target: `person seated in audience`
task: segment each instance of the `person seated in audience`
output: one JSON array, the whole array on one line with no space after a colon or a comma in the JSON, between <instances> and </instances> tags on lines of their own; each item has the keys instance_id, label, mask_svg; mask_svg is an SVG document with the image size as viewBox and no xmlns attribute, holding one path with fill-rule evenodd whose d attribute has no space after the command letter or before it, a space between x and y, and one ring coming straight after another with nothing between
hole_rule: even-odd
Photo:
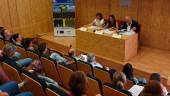
<instances>
[{"instance_id":1,"label":"person seated in audience","mask_svg":"<svg viewBox=\"0 0 170 96\"><path fill-rule=\"evenodd\" d=\"M92 67L96 67L103 68L105 67L103 66L97 62L96 61L95 55L92 53L88 53L87 56L87 63L92 65Z\"/></svg>"},{"instance_id":2,"label":"person seated in audience","mask_svg":"<svg viewBox=\"0 0 170 96\"><path fill-rule=\"evenodd\" d=\"M134 84L139 84L143 85L146 84L146 80L143 78L142 78L138 80L135 76L134 78L133 68L131 64L130 63L126 63L128 64L125 64L122 71L126 76L127 79L133 81Z\"/></svg>"},{"instance_id":3,"label":"person seated in audience","mask_svg":"<svg viewBox=\"0 0 170 96\"><path fill-rule=\"evenodd\" d=\"M3 38L1 34L2 31L4 31L4 27L0 27L0 39L2 39Z\"/></svg>"},{"instance_id":4,"label":"person seated in audience","mask_svg":"<svg viewBox=\"0 0 170 96\"><path fill-rule=\"evenodd\" d=\"M8 96L10 95L6 92L0 92L0 96Z\"/></svg>"},{"instance_id":5,"label":"person seated in audience","mask_svg":"<svg viewBox=\"0 0 170 96\"><path fill-rule=\"evenodd\" d=\"M167 96L163 91L163 90L160 83L158 81L154 80L150 80L144 87L143 91L141 92L140 96Z\"/></svg>"},{"instance_id":6,"label":"person seated in audience","mask_svg":"<svg viewBox=\"0 0 170 96\"><path fill-rule=\"evenodd\" d=\"M112 84L114 87L116 89L120 91L124 91L122 92L129 94L128 96L132 94L128 91L124 89L124 85L125 85L127 81L126 76L123 72L115 72L113 75L113 79Z\"/></svg>"},{"instance_id":7,"label":"person seated in audience","mask_svg":"<svg viewBox=\"0 0 170 96\"><path fill-rule=\"evenodd\" d=\"M104 27L105 21L103 17L102 13L96 13L96 18L95 19L90 25L101 27Z\"/></svg>"},{"instance_id":8,"label":"person seated in audience","mask_svg":"<svg viewBox=\"0 0 170 96\"><path fill-rule=\"evenodd\" d=\"M74 72L71 76L69 81L69 85L71 93L69 96L86 96L86 92L88 87L88 81L87 77L84 72L80 71L76 71L78 72Z\"/></svg>"},{"instance_id":9,"label":"person seated in audience","mask_svg":"<svg viewBox=\"0 0 170 96\"><path fill-rule=\"evenodd\" d=\"M113 28L117 30L118 30L119 26L117 21L116 20L115 16L113 15L109 15L109 17L107 23L105 27L108 28Z\"/></svg>"},{"instance_id":10,"label":"person seated in audience","mask_svg":"<svg viewBox=\"0 0 170 96\"><path fill-rule=\"evenodd\" d=\"M19 58L17 58L21 56L16 56L16 48L13 44L9 43L10 44L6 44L3 49L3 52L2 61L8 64L20 65L18 66L22 67L27 66L32 62L32 59L30 58L24 58L26 59Z\"/></svg>"},{"instance_id":11,"label":"person seated in audience","mask_svg":"<svg viewBox=\"0 0 170 96\"><path fill-rule=\"evenodd\" d=\"M40 55L42 56L49 57L54 60L58 62L58 63L67 64L67 60L61 56L57 53L54 53L48 54L48 47L46 43L40 43L38 46L38 50Z\"/></svg>"},{"instance_id":12,"label":"person seated in audience","mask_svg":"<svg viewBox=\"0 0 170 96\"><path fill-rule=\"evenodd\" d=\"M122 26L121 29L126 29L124 30L131 31L132 30L136 32L137 34L139 31L139 26L138 22L134 20L129 16L125 16L125 21Z\"/></svg>"},{"instance_id":13,"label":"person seated in audience","mask_svg":"<svg viewBox=\"0 0 170 96\"><path fill-rule=\"evenodd\" d=\"M21 43L23 39L21 35L17 33L15 35L14 33L10 39L12 39L10 41L15 44L18 45L22 46L21 45Z\"/></svg>"},{"instance_id":14,"label":"person seated in audience","mask_svg":"<svg viewBox=\"0 0 170 96\"><path fill-rule=\"evenodd\" d=\"M161 75L158 73L152 73L150 77L150 80L154 80L160 83L161 86L164 93L164 94L168 95L168 92L166 88L162 83L161 80Z\"/></svg>"},{"instance_id":15,"label":"person seated in audience","mask_svg":"<svg viewBox=\"0 0 170 96\"><path fill-rule=\"evenodd\" d=\"M9 78L1 67L0 68L0 84L3 84L9 82L11 80Z\"/></svg>"},{"instance_id":16,"label":"person seated in audience","mask_svg":"<svg viewBox=\"0 0 170 96\"><path fill-rule=\"evenodd\" d=\"M3 39L9 41L12 35L10 31L4 28L4 29L1 30L1 35Z\"/></svg>"},{"instance_id":17,"label":"person seated in audience","mask_svg":"<svg viewBox=\"0 0 170 96\"><path fill-rule=\"evenodd\" d=\"M4 84L0 86L0 92L4 92L10 96L15 96L20 93L20 88L24 86L25 82L22 82L18 84L16 81L11 81L9 82Z\"/></svg>"},{"instance_id":18,"label":"person seated in audience","mask_svg":"<svg viewBox=\"0 0 170 96\"><path fill-rule=\"evenodd\" d=\"M35 48L33 46L33 39L31 38L24 38L21 42L22 46L27 50L33 50L34 52Z\"/></svg>"},{"instance_id":19,"label":"person seated in audience","mask_svg":"<svg viewBox=\"0 0 170 96\"><path fill-rule=\"evenodd\" d=\"M43 82L44 80L47 86L48 86L52 85L58 87L58 83L52 79L48 77L46 77L44 71L43 73L43 68L40 60L35 60L26 68L24 69L28 71L29 71L29 72L34 74L38 76L37 77L43 80Z\"/></svg>"}]
</instances>

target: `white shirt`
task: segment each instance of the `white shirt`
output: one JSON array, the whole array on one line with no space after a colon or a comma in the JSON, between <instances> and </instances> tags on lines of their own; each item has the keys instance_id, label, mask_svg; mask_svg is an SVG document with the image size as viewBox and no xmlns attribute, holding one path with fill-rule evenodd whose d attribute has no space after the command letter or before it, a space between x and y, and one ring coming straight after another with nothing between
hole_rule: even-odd
<instances>
[{"instance_id":1,"label":"white shirt","mask_svg":"<svg viewBox=\"0 0 170 96\"><path fill-rule=\"evenodd\" d=\"M127 31L131 31L131 23L130 26L128 23L127 26Z\"/></svg>"},{"instance_id":2,"label":"white shirt","mask_svg":"<svg viewBox=\"0 0 170 96\"><path fill-rule=\"evenodd\" d=\"M102 26L104 23L104 19L98 20L99 19L95 19L92 23L93 25L98 26Z\"/></svg>"}]
</instances>

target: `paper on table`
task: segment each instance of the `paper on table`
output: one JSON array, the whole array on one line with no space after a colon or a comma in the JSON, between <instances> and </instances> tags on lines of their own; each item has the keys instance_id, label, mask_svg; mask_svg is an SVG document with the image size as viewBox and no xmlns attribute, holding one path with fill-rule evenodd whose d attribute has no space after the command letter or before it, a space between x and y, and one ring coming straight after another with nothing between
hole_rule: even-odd
<instances>
[{"instance_id":1,"label":"paper on table","mask_svg":"<svg viewBox=\"0 0 170 96\"><path fill-rule=\"evenodd\" d=\"M128 91L132 93L132 96L139 96L142 91L144 88L143 86L135 85L131 87Z\"/></svg>"},{"instance_id":2,"label":"paper on table","mask_svg":"<svg viewBox=\"0 0 170 96\"><path fill-rule=\"evenodd\" d=\"M87 31L87 28L85 27L81 27L80 30L83 31Z\"/></svg>"},{"instance_id":3,"label":"paper on table","mask_svg":"<svg viewBox=\"0 0 170 96\"><path fill-rule=\"evenodd\" d=\"M116 33L115 33L111 36L114 38L121 38L121 35L120 35Z\"/></svg>"},{"instance_id":4,"label":"paper on table","mask_svg":"<svg viewBox=\"0 0 170 96\"><path fill-rule=\"evenodd\" d=\"M102 29L101 31L95 31L95 35L96 34L102 35L103 33Z\"/></svg>"}]
</instances>

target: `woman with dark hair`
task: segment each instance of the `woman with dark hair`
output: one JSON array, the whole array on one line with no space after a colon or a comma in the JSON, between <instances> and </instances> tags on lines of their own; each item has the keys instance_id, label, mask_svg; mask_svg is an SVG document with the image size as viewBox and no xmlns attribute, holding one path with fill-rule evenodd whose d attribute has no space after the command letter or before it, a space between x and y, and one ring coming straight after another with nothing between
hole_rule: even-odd
<instances>
[{"instance_id":1,"label":"woman with dark hair","mask_svg":"<svg viewBox=\"0 0 170 96\"><path fill-rule=\"evenodd\" d=\"M130 63L126 63L128 64L125 64L122 71L123 71L123 72L126 76L128 80L131 80L135 83L133 84L138 84L139 83L137 79L137 78L134 77L133 72L133 68L131 64Z\"/></svg>"},{"instance_id":2,"label":"woman with dark hair","mask_svg":"<svg viewBox=\"0 0 170 96\"><path fill-rule=\"evenodd\" d=\"M163 93L167 95L168 93L167 88L162 84L161 79L161 75L158 73L152 73L150 77L150 80L154 80L160 83L161 87L162 87Z\"/></svg>"},{"instance_id":3,"label":"woman with dark hair","mask_svg":"<svg viewBox=\"0 0 170 96\"><path fill-rule=\"evenodd\" d=\"M146 79L145 78L141 78L138 80L135 76L134 78L133 67L130 63L128 63L124 65L122 72L126 75L127 79L133 81L134 84L138 84L145 85L146 83Z\"/></svg>"},{"instance_id":4,"label":"woman with dark hair","mask_svg":"<svg viewBox=\"0 0 170 96\"><path fill-rule=\"evenodd\" d=\"M21 46L22 39L23 39L21 35L17 33L15 35L14 33L10 39L11 42L17 45L20 45Z\"/></svg>"},{"instance_id":5,"label":"woman with dark hair","mask_svg":"<svg viewBox=\"0 0 170 96\"><path fill-rule=\"evenodd\" d=\"M40 43L38 46L38 51L41 56L49 57L54 60L58 62L58 63L67 64L67 60L61 56L57 53L54 53L48 54L48 47L46 43Z\"/></svg>"},{"instance_id":6,"label":"woman with dark hair","mask_svg":"<svg viewBox=\"0 0 170 96\"><path fill-rule=\"evenodd\" d=\"M23 47L27 50L34 50L33 44L32 40L34 39L31 38L27 38L23 39L21 43Z\"/></svg>"},{"instance_id":7,"label":"woman with dark hair","mask_svg":"<svg viewBox=\"0 0 170 96\"><path fill-rule=\"evenodd\" d=\"M140 95L141 96L166 96L164 93L160 83L158 81L154 80L150 80L147 84L147 86L146 84L143 90Z\"/></svg>"},{"instance_id":8,"label":"woman with dark hair","mask_svg":"<svg viewBox=\"0 0 170 96\"><path fill-rule=\"evenodd\" d=\"M113 15L109 15L108 22L107 20L106 28L114 28L118 30L119 26L117 21L116 20L115 16Z\"/></svg>"},{"instance_id":9,"label":"woman with dark hair","mask_svg":"<svg viewBox=\"0 0 170 96\"><path fill-rule=\"evenodd\" d=\"M103 27L105 22L104 18L103 17L102 13L96 13L96 18L95 19L90 25L101 27Z\"/></svg>"},{"instance_id":10,"label":"woman with dark hair","mask_svg":"<svg viewBox=\"0 0 170 96\"><path fill-rule=\"evenodd\" d=\"M8 30L4 28L0 30L2 31L0 32L1 36L4 40L10 40L11 36L11 32Z\"/></svg>"},{"instance_id":11,"label":"woman with dark hair","mask_svg":"<svg viewBox=\"0 0 170 96\"><path fill-rule=\"evenodd\" d=\"M88 80L84 72L78 71L76 72L74 72L71 76L69 81L70 91L71 89L71 94L68 96L86 96L86 93L88 84Z\"/></svg>"}]
</instances>

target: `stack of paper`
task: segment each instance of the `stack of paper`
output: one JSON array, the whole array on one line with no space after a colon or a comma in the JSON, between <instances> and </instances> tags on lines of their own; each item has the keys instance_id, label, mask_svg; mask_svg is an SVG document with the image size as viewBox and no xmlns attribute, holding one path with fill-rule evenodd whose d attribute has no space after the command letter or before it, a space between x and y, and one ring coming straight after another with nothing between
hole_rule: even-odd
<instances>
[{"instance_id":1,"label":"stack of paper","mask_svg":"<svg viewBox=\"0 0 170 96\"><path fill-rule=\"evenodd\" d=\"M80 31L87 31L87 28L86 27L82 27L81 26Z\"/></svg>"},{"instance_id":2,"label":"stack of paper","mask_svg":"<svg viewBox=\"0 0 170 96\"><path fill-rule=\"evenodd\" d=\"M132 96L139 96L142 91L144 88L143 86L135 85L133 86L127 91L131 92Z\"/></svg>"},{"instance_id":3,"label":"stack of paper","mask_svg":"<svg viewBox=\"0 0 170 96\"><path fill-rule=\"evenodd\" d=\"M111 36L114 38L121 38L121 35L120 35L116 33L115 33Z\"/></svg>"},{"instance_id":4,"label":"stack of paper","mask_svg":"<svg viewBox=\"0 0 170 96\"><path fill-rule=\"evenodd\" d=\"M101 30L99 31L95 31L95 35L96 34L102 35L103 33L103 31Z\"/></svg>"}]
</instances>

